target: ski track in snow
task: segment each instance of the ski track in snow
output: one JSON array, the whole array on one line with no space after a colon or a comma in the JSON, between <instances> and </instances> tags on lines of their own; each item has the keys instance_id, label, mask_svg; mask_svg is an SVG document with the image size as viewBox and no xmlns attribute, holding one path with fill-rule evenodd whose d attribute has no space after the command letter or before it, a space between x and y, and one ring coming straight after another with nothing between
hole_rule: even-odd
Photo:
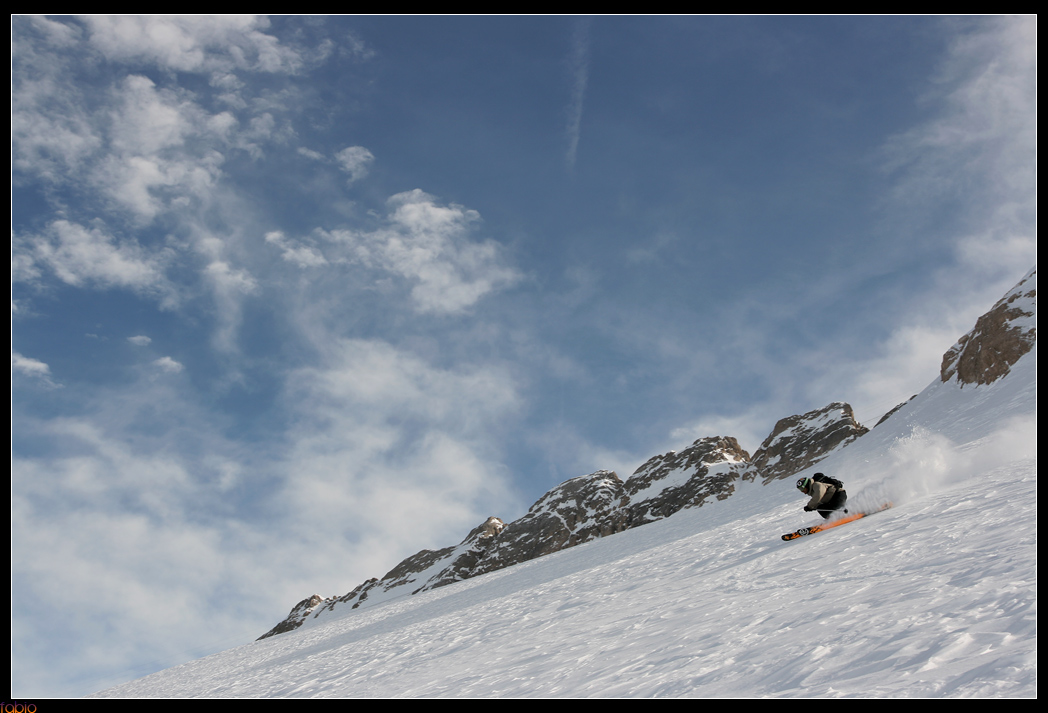
<instances>
[{"instance_id":1,"label":"ski track in snow","mask_svg":"<svg viewBox=\"0 0 1048 713\"><path fill-rule=\"evenodd\" d=\"M743 482L729 500L679 512L671 518L415 596L407 596L179 666L95 695L124 697L1036 697L1036 349L1015 366L1026 374L976 392L932 384L914 406L816 466L846 479L853 508L891 496L895 508L809 537L783 543L781 534L813 522L789 480L768 486Z\"/></svg>"}]
</instances>

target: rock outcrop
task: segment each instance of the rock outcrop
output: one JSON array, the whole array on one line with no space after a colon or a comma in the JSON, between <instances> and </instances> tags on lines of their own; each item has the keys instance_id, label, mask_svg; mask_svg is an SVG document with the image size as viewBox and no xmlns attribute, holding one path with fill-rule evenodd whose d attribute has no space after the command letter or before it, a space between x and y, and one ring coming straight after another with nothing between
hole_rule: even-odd
<instances>
[{"instance_id":1,"label":"rock outcrop","mask_svg":"<svg viewBox=\"0 0 1048 713\"><path fill-rule=\"evenodd\" d=\"M600 523L616 508L621 496L623 483L614 471L598 471L592 474L571 479L552 489L536 502L523 517L508 524L481 561L477 565L469 576L476 576L578 545L603 536Z\"/></svg>"},{"instance_id":2,"label":"rock outcrop","mask_svg":"<svg viewBox=\"0 0 1048 713\"><path fill-rule=\"evenodd\" d=\"M918 396L915 393L910 399L895 406L881 417L874 426L875 428L883 423L900 410L916 397Z\"/></svg>"},{"instance_id":3,"label":"rock outcrop","mask_svg":"<svg viewBox=\"0 0 1048 713\"><path fill-rule=\"evenodd\" d=\"M973 330L961 337L955 345L944 354L940 372L941 381L945 382L956 377L961 386L990 384L1008 373L1011 366L1022 356L1031 350L1036 340L1036 267L988 312L979 318Z\"/></svg>"},{"instance_id":4,"label":"rock outcrop","mask_svg":"<svg viewBox=\"0 0 1048 713\"><path fill-rule=\"evenodd\" d=\"M700 439L684 450L652 457L625 482L621 514L615 526L607 528L612 532L649 523L667 517L684 508L698 507L711 500L722 500L734 493L734 482L740 478L751 480L757 475L751 466L749 454L731 437L710 437Z\"/></svg>"},{"instance_id":5,"label":"rock outcrop","mask_svg":"<svg viewBox=\"0 0 1048 713\"><path fill-rule=\"evenodd\" d=\"M834 402L823 408L779 420L771 433L754 454L752 462L761 475L765 484L789 476L814 464L836 450L866 433L868 429L856 421L851 405L841 402Z\"/></svg>"},{"instance_id":6,"label":"rock outcrop","mask_svg":"<svg viewBox=\"0 0 1048 713\"><path fill-rule=\"evenodd\" d=\"M295 605L292 609L287 618L279 623L268 632L262 635L258 640L266 638L293 630L301 626L303 622L314 610L319 605L326 600L318 594L314 594Z\"/></svg>"}]
</instances>

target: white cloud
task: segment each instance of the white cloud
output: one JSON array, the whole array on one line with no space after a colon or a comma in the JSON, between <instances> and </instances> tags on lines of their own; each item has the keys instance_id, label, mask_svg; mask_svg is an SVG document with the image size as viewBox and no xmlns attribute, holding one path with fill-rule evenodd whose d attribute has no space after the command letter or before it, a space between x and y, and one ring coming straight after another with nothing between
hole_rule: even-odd
<instances>
[{"instance_id":1,"label":"white cloud","mask_svg":"<svg viewBox=\"0 0 1048 713\"><path fill-rule=\"evenodd\" d=\"M342 340L331 342L320 364L292 372L284 398L293 425L270 450L265 443L239 444L225 440L210 410L199 410L169 380L148 378L124 390L106 390L87 415L20 424L49 447L12 458L12 576L19 581L15 607L35 606L55 612L62 629L61 649L29 619L19 619L14 637L19 684L26 688L31 666L48 659L74 687L92 688L92 677L133 669L139 675L251 640L277 622L298 599L311 593L340 594L422 548L452 544L489 515L517 510L491 433L520 406L513 382L500 370L480 368L441 369L380 341ZM155 364L174 364L168 356Z\"/></svg>"},{"instance_id":2,"label":"white cloud","mask_svg":"<svg viewBox=\"0 0 1048 713\"><path fill-rule=\"evenodd\" d=\"M103 141L96 129L91 113L85 109L82 88L70 82L62 48L75 41L77 34L72 28L67 32L61 30L65 25L40 18L13 17L11 130L12 134L12 166L17 182L25 174L37 176L48 182L58 182L70 171L74 170L101 147ZM25 31L27 22L35 29L42 24L55 30L45 32L42 41L34 31Z\"/></svg>"},{"instance_id":3,"label":"white cloud","mask_svg":"<svg viewBox=\"0 0 1048 713\"><path fill-rule=\"evenodd\" d=\"M86 17L90 44L117 61L143 61L186 71L214 71L211 84L231 110L210 112L196 94L183 90L163 75L151 79L141 74L124 75L100 85L75 82L73 65L97 60L82 42L68 52L57 52L48 39L53 33L28 32L26 21L18 22L13 48L12 129L13 166L16 182L29 175L57 184L72 184L85 196L128 211L139 224L148 224L166 212L196 207L210 198L223 174L221 167L230 151L243 151L259 159L266 143L286 140L294 132L269 109L254 106L238 96L244 85L232 72L246 68L292 72L296 61L275 68L265 57L285 51L256 29L269 25L265 19L233 17L127 17ZM68 24L50 23L60 27L79 28L74 20ZM239 118L235 112L247 109L253 113Z\"/></svg>"},{"instance_id":4,"label":"white cloud","mask_svg":"<svg viewBox=\"0 0 1048 713\"><path fill-rule=\"evenodd\" d=\"M325 156L319 152L304 147L300 147L295 151L301 155L312 160L319 161L325 161Z\"/></svg>"},{"instance_id":5,"label":"white cloud","mask_svg":"<svg viewBox=\"0 0 1048 713\"><path fill-rule=\"evenodd\" d=\"M997 17L983 19L957 34L934 82L941 109L933 118L891 139L885 146L886 167L897 173L895 200L901 205L918 206L940 196L961 196L973 220L1001 222L1031 221L1035 206L1035 167L1036 105L1036 17Z\"/></svg>"},{"instance_id":6,"label":"white cloud","mask_svg":"<svg viewBox=\"0 0 1048 713\"><path fill-rule=\"evenodd\" d=\"M341 37L340 50L349 54L360 60L370 60L375 56L375 52L371 49L359 38L349 32L344 32Z\"/></svg>"},{"instance_id":7,"label":"white cloud","mask_svg":"<svg viewBox=\"0 0 1048 713\"><path fill-rule=\"evenodd\" d=\"M225 149L231 141L246 142L237 132L238 121L230 112L211 114L181 93L158 88L150 78L129 75L108 89L95 87L90 98L85 89L70 82L67 68L46 57L33 73L16 71L12 103L12 133L13 165L18 181L25 175L34 175L55 184L75 184L80 192L115 202L145 224L182 199L208 197L220 175L224 157L219 149ZM28 63L44 52L26 51L17 62Z\"/></svg>"},{"instance_id":8,"label":"white cloud","mask_svg":"<svg viewBox=\"0 0 1048 713\"><path fill-rule=\"evenodd\" d=\"M12 283L27 283L37 281L42 275L42 266L38 264L37 260L31 245L33 239L24 239L12 233L11 276ZM12 310L16 310L16 304L12 301Z\"/></svg>"},{"instance_id":9,"label":"white cloud","mask_svg":"<svg viewBox=\"0 0 1048 713\"><path fill-rule=\"evenodd\" d=\"M170 257L168 251L150 252L131 242L118 242L110 235L98 228L89 228L64 220L58 220L51 223L43 234L24 237L18 240L14 251L19 261L18 277L25 279L38 274L40 266L46 266L62 281L73 286L96 286L102 288L126 288L141 292L162 294L170 300L172 291L163 274L165 264Z\"/></svg>"},{"instance_id":10,"label":"white cloud","mask_svg":"<svg viewBox=\"0 0 1048 713\"><path fill-rule=\"evenodd\" d=\"M195 130L194 125L201 115L198 108L190 102L181 100L174 92L158 89L153 81L143 76L133 75L125 78L114 93L120 104L111 111L112 131L111 148L122 154L150 155L171 147L181 145L189 134Z\"/></svg>"},{"instance_id":11,"label":"white cloud","mask_svg":"<svg viewBox=\"0 0 1048 713\"><path fill-rule=\"evenodd\" d=\"M282 252L282 259L296 265L301 268L316 267L324 265L328 263L327 259L314 247L287 239L281 231L273 231L265 235L265 241L280 248Z\"/></svg>"},{"instance_id":12,"label":"white cloud","mask_svg":"<svg viewBox=\"0 0 1048 713\"><path fill-rule=\"evenodd\" d=\"M505 265L501 247L493 241L477 242L470 240L471 229L480 221L479 213L455 204L440 206L434 197L418 189L394 195L386 202L390 209L386 220L388 227L371 232L333 231L326 236L349 247L349 260L398 275L413 283L411 294L417 311L425 313L459 313L471 307L484 295L515 283L521 277L516 270Z\"/></svg>"},{"instance_id":13,"label":"white cloud","mask_svg":"<svg viewBox=\"0 0 1048 713\"><path fill-rule=\"evenodd\" d=\"M366 176L370 166L374 161L374 156L369 150L361 146L351 146L340 151L334 156L341 170L349 174L348 182L351 184Z\"/></svg>"},{"instance_id":14,"label":"white cloud","mask_svg":"<svg viewBox=\"0 0 1048 713\"><path fill-rule=\"evenodd\" d=\"M978 314L973 314L966 321L948 305L936 300L941 309L939 322L926 321L926 316L918 309L907 316L909 321L896 328L883 340L860 355L835 354L829 358L826 352L808 354L805 368L812 376L804 388L813 409L839 399L853 404L858 422L870 428L888 411L921 391L937 377L943 354L954 341L973 326ZM991 302L983 307L983 311L992 306Z\"/></svg>"},{"instance_id":15,"label":"white cloud","mask_svg":"<svg viewBox=\"0 0 1048 713\"><path fill-rule=\"evenodd\" d=\"M127 337L128 341L137 346L148 346L152 340L148 336L142 335Z\"/></svg>"},{"instance_id":16,"label":"white cloud","mask_svg":"<svg viewBox=\"0 0 1048 713\"><path fill-rule=\"evenodd\" d=\"M153 364L166 373L180 373L184 368L182 364L167 356L166 356L154 361Z\"/></svg>"},{"instance_id":17,"label":"white cloud","mask_svg":"<svg viewBox=\"0 0 1048 713\"><path fill-rule=\"evenodd\" d=\"M42 16L22 16L26 21L31 24L33 28L43 33L46 37L47 44L57 47L68 47L80 40L81 29L77 26L51 20Z\"/></svg>"},{"instance_id":18,"label":"white cloud","mask_svg":"<svg viewBox=\"0 0 1048 713\"><path fill-rule=\"evenodd\" d=\"M969 271L982 273L989 276L998 275L1006 279L1012 279L1028 270L1036 256L1036 237L1031 225L1025 231L1021 226L1002 225L991 227L980 233L961 237L956 244L956 254L961 265Z\"/></svg>"},{"instance_id":19,"label":"white cloud","mask_svg":"<svg viewBox=\"0 0 1048 713\"><path fill-rule=\"evenodd\" d=\"M205 267L205 272L220 292L227 293L254 294L258 289L258 284L254 277L245 269L234 269L225 261L216 260Z\"/></svg>"},{"instance_id":20,"label":"white cloud","mask_svg":"<svg viewBox=\"0 0 1048 713\"><path fill-rule=\"evenodd\" d=\"M227 112L212 115L175 92L160 89L147 77L129 76L113 90L114 108L110 111L105 129L109 139L107 156L94 167L93 174L97 186L143 221L148 222L181 197L204 199L210 194L220 176L224 155L215 148L222 147L230 139L237 124L235 117ZM252 143L238 135L236 141Z\"/></svg>"},{"instance_id":21,"label":"white cloud","mask_svg":"<svg viewBox=\"0 0 1048 713\"><path fill-rule=\"evenodd\" d=\"M222 352L231 353L236 350L236 338L242 318L242 303L245 297L257 294L260 290L257 280L245 269L232 267L224 260L214 260L204 269L204 275L211 288L215 303L217 321L216 330L213 336L213 345Z\"/></svg>"},{"instance_id":22,"label":"white cloud","mask_svg":"<svg viewBox=\"0 0 1048 713\"><path fill-rule=\"evenodd\" d=\"M125 62L146 62L164 69L198 73L227 72L236 69L275 73L295 73L303 66L303 60L297 51L280 44L276 37L262 32L270 25L267 18L259 16L237 15L167 16L152 15L134 16L116 16L97 15L80 18L88 29L90 43L110 60Z\"/></svg>"},{"instance_id":23,"label":"white cloud","mask_svg":"<svg viewBox=\"0 0 1048 713\"><path fill-rule=\"evenodd\" d=\"M265 564L256 560L253 546L229 547L229 543L252 539L251 533L237 532L243 523L216 516L213 507L219 488L200 476L205 469L187 467L184 453L127 434L109 418L118 413L124 427L157 414L156 403L164 403L163 416L178 413L185 418L185 404L174 391L137 384L133 392L107 395L112 413L34 423L29 427L36 438L50 440L52 447L43 453L12 458L12 573L21 582L14 595L19 607L40 606L60 614L62 637L47 635L24 619L16 623L12 644L20 653L16 677L21 688L33 690L33 678L44 679L38 661L51 661L48 670L63 670L60 680L75 695L104 686L95 679L116 672L154 670L223 640L224 648L247 639L277 604L259 607L270 595L260 595ZM209 449L222 450L199 415L187 421L201 424L194 437L208 442ZM228 599L228 591L238 591L238 605L232 609L216 605ZM262 548L285 562L292 558L276 554L278 542ZM44 683L56 695L54 678Z\"/></svg>"},{"instance_id":24,"label":"white cloud","mask_svg":"<svg viewBox=\"0 0 1048 713\"><path fill-rule=\"evenodd\" d=\"M1034 265L1036 254L1036 17L992 17L961 25L934 80L933 117L890 139L884 150L897 181L891 203L885 208L896 220L917 222L913 217L927 205L942 207L941 197L956 198L959 229L953 240L953 262L946 262L929 278L927 291L919 295L909 293L906 304L898 309L898 325L876 348L854 376L859 395L873 409L863 417L873 418L920 390L936 376L942 353Z\"/></svg>"},{"instance_id":25,"label":"white cloud","mask_svg":"<svg viewBox=\"0 0 1048 713\"><path fill-rule=\"evenodd\" d=\"M12 371L16 374L20 374L28 377L50 386L56 386L51 379L51 373L49 365L41 361L32 358L26 357L12 349Z\"/></svg>"},{"instance_id":26,"label":"white cloud","mask_svg":"<svg viewBox=\"0 0 1048 713\"><path fill-rule=\"evenodd\" d=\"M419 358L379 341L341 339L331 344L322 365L296 371L289 380L287 399L297 413L286 469L289 478L280 500L319 530L345 532L353 538L373 538L374 551L359 553L373 573L422 546L438 546L485 519L489 507L508 503L507 481L494 455L499 450L492 437L500 430L497 424L518 409L519 401L513 381L502 371L480 368L449 370L438 369ZM412 524L406 531L397 525L406 521Z\"/></svg>"},{"instance_id":27,"label":"white cloud","mask_svg":"<svg viewBox=\"0 0 1048 713\"><path fill-rule=\"evenodd\" d=\"M749 413L733 416L723 416L717 415L704 417L683 427L673 429L662 450L680 450L700 438L712 436L729 436L737 439L741 447L752 455L768 435L771 429L756 431L753 426L758 423L763 426L766 419L766 413L757 413L766 410L766 405L762 404ZM790 414L780 414L781 418Z\"/></svg>"}]
</instances>

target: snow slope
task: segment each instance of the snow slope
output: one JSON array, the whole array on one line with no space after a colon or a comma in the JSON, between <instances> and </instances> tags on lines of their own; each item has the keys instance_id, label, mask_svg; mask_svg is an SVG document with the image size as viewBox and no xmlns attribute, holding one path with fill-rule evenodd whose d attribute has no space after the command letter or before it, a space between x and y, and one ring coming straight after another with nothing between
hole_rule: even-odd
<instances>
[{"instance_id":1,"label":"snow slope","mask_svg":"<svg viewBox=\"0 0 1048 713\"><path fill-rule=\"evenodd\" d=\"M918 696L1036 696L1036 347L997 383L979 387L937 382L872 432L817 465L847 482L852 507L890 497L896 508L792 543L780 541L781 534L818 520L800 511L804 498L793 491L793 478L766 486L746 482L729 500L680 512L670 518L450 586L351 613L323 624L251 643L95 694L110 697L391 697Z\"/></svg>"}]
</instances>

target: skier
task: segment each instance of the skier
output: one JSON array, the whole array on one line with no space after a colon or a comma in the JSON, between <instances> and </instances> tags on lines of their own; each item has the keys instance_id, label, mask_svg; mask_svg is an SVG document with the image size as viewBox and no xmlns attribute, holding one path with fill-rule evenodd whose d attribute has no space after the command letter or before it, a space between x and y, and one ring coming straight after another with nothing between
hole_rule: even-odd
<instances>
[{"instance_id":1,"label":"skier","mask_svg":"<svg viewBox=\"0 0 1048 713\"><path fill-rule=\"evenodd\" d=\"M812 499L803 508L805 512L816 511L825 519L829 518L834 511L843 509L844 514L848 512L844 507L847 500L847 494L841 481L826 476L822 473L816 473L811 477L800 478L797 482L797 488Z\"/></svg>"}]
</instances>

